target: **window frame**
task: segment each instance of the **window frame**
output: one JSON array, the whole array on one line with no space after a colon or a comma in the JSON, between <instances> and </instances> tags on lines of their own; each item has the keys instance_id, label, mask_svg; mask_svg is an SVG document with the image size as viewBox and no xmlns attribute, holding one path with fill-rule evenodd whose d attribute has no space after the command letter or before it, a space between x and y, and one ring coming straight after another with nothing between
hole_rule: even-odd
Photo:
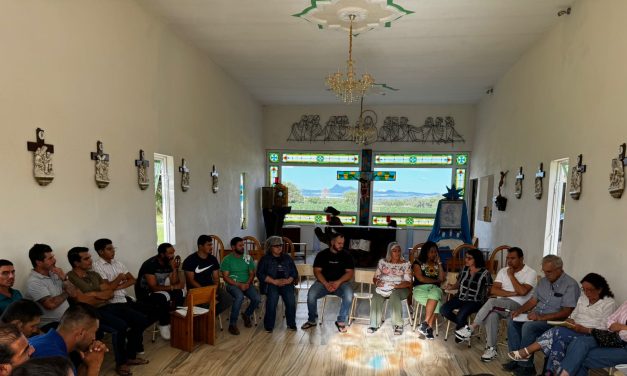
<instances>
[{"instance_id":1,"label":"window frame","mask_svg":"<svg viewBox=\"0 0 627 376\"><path fill-rule=\"evenodd\" d=\"M162 183L162 202L163 224L163 242L174 244L176 243L175 218L175 200L174 177L174 160L173 156L169 156L161 153L154 153L154 166L157 167L157 162L158 160L162 167L161 173ZM156 234L157 246L159 243L158 233ZM155 220L156 222L157 218L156 206L155 209ZM156 195L157 183L155 180L155 193ZM155 230L159 223L155 222Z\"/></svg>"}]
</instances>

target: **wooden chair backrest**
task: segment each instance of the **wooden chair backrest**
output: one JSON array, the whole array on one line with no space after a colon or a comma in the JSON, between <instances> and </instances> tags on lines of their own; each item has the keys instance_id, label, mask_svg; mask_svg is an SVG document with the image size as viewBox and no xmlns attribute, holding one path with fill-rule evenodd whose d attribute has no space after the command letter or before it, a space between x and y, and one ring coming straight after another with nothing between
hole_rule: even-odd
<instances>
[{"instance_id":1,"label":"wooden chair backrest","mask_svg":"<svg viewBox=\"0 0 627 376\"><path fill-rule=\"evenodd\" d=\"M369 293L371 292L371 288L373 284L373 280L375 272L374 270L369 270L355 269L354 278L355 283L360 284L360 291L364 293L364 285L367 284Z\"/></svg>"},{"instance_id":2,"label":"wooden chair backrest","mask_svg":"<svg viewBox=\"0 0 627 376\"><path fill-rule=\"evenodd\" d=\"M253 236L245 236L242 238L244 242L244 246L245 250L249 251L249 252L253 250L263 250L263 246L261 245L260 241Z\"/></svg>"},{"instance_id":3,"label":"wooden chair backrest","mask_svg":"<svg viewBox=\"0 0 627 376\"><path fill-rule=\"evenodd\" d=\"M297 272L298 270L299 277L313 277L314 275L313 269L313 265L311 264L296 264Z\"/></svg>"},{"instance_id":4,"label":"wooden chair backrest","mask_svg":"<svg viewBox=\"0 0 627 376\"><path fill-rule=\"evenodd\" d=\"M507 252L511 247L508 245L502 245L497 247L491 252L488 260L486 264L488 269L492 275L496 275L499 269L504 267L506 263L506 258Z\"/></svg>"},{"instance_id":5,"label":"wooden chair backrest","mask_svg":"<svg viewBox=\"0 0 627 376\"><path fill-rule=\"evenodd\" d=\"M295 248L292 241L288 238L284 236L282 237L283 243L283 252L290 255L293 260L295 257Z\"/></svg>"},{"instance_id":6,"label":"wooden chair backrest","mask_svg":"<svg viewBox=\"0 0 627 376\"><path fill-rule=\"evenodd\" d=\"M446 267L446 272L458 272L462 270L465 264L464 259L466 250L473 249L476 247L474 245L466 243L460 245L453 250L451 258L447 260Z\"/></svg>"},{"instance_id":7,"label":"wooden chair backrest","mask_svg":"<svg viewBox=\"0 0 627 376\"><path fill-rule=\"evenodd\" d=\"M445 284L455 284L459 275L459 272L450 272L446 274L446 277Z\"/></svg>"},{"instance_id":8,"label":"wooden chair backrest","mask_svg":"<svg viewBox=\"0 0 627 376\"><path fill-rule=\"evenodd\" d=\"M418 256L421 249L424 244L425 243L418 243L413 246L409 254L409 261L412 265L414 261Z\"/></svg>"},{"instance_id":9,"label":"wooden chair backrest","mask_svg":"<svg viewBox=\"0 0 627 376\"><path fill-rule=\"evenodd\" d=\"M213 250L213 254L221 263L221 261L225 255L224 252L224 246L223 242L218 235L210 235L211 241L212 239Z\"/></svg>"},{"instance_id":10,"label":"wooden chair backrest","mask_svg":"<svg viewBox=\"0 0 627 376\"><path fill-rule=\"evenodd\" d=\"M186 302L188 309L188 317L190 312L192 312L193 307L198 305L205 304L210 304L210 307L213 307L215 303L216 289L217 288L214 284L210 286L190 289L187 293Z\"/></svg>"}]
</instances>

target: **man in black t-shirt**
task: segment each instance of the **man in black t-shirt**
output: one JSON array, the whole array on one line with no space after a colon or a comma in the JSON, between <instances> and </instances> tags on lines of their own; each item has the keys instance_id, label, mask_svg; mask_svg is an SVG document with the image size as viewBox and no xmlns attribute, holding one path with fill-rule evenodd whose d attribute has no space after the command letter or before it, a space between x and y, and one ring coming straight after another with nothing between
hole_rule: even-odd
<instances>
[{"instance_id":1,"label":"man in black t-shirt","mask_svg":"<svg viewBox=\"0 0 627 376\"><path fill-rule=\"evenodd\" d=\"M213 250L213 246L211 237L207 235L201 235L197 241L198 251L188 256L183 263L183 269L185 273L188 288L195 288L213 285L219 285L220 280L219 275L220 266L216 257L212 255ZM232 305L232 297L222 288L216 289L216 314L220 314Z\"/></svg>"},{"instance_id":2,"label":"man in black t-shirt","mask_svg":"<svg viewBox=\"0 0 627 376\"><path fill-rule=\"evenodd\" d=\"M350 254L343 250L344 240L343 235L336 233L332 233L330 243L330 248L325 249L318 254L314 261L314 274L317 280L309 289L307 301L308 309L308 320L302 327L302 329L308 329L316 325L317 313L317 300L327 295L332 294L340 297L342 301L339 314L335 323L336 326L341 333L346 332L346 320L351 306L353 295L352 287L350 282L354 274L354 262Z\"/></svg>"},{"instance_id":3,"label":"man in black t-shirt","mask_svg":"<svg viewBox=\"0 0 627 376\"><path fill-rule=\"evenodd\" d=\"M145 261L140 268L135 286L135 291L137 300L153 308L159 319L159 326L161 337L169 341L170 337L170 308L183 305L183 292L182 290L185 286L185 282L179 279L178 270L180 266L180 258L177 265L177 263L174 257L175 251L174 247L168 243L163 243L158 246L158 254Z\"/></svg>"}]
</instances>

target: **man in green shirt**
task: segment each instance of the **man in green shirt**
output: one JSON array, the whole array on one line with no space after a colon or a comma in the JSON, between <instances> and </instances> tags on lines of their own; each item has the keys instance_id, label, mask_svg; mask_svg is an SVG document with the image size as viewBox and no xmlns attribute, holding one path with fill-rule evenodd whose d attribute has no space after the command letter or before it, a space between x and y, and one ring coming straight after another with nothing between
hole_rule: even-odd
<instances>
[{"instance_id":1,"label":"man in green shirt","mask_svg":"<svg viewBox=\"0 0 627 376\"><path fill-rule=\"evenodd\" d=\"M245 312L241 313L245 327L252 327L251 316L260 303L260 297L258 292L253 285L253 281L255 276L255 264L253 258L244 253L244 244L243 239L236 237L230 242L233 252L225 257L222 261L221 268L222 275L226 285L226 291L233 297L228 332L234 335L238 335L239 331L237 325L238 316L245 296L250 299L250 303Z\"/></svg>"},{"instance_id":2,"label":"man in green shirt","mask_svg":"<svg viewBox=\"0 0 627 376\"><path fill-rule=\"evenodd\" d=\"M87 247L74 247L68 251L68 260L73 270L67 273L68 279L82 292L77 297L78 301L96 307L101 317L100 324L100 329L112 333L112 342L116 364L116 373L123 376L132 374L130 366L145 364L149 361L136 356L140 345L144 330L147 326L146 317L142 314L128 307L126 303L107 303L113 296L113 292L120 281L109 282L92 270L92 259Z\"/></svg>"}]
</instances>

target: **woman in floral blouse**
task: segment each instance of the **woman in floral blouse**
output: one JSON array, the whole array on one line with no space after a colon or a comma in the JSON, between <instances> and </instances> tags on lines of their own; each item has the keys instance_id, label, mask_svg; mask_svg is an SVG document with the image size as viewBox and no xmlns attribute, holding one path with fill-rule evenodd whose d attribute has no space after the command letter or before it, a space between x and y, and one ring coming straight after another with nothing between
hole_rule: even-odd
<instances>
[{"instance_id":1,"label":"woman in floral blouse","mask_svg":"<svg viewBox=\"0 0 627 376\"><path fill-rule=\"evenodd\" d=\"M379 261L373 280L376 288L371 301L370 316L370 326L367 333L373 333L378 330L383 319L383 309L385 299L389 299L389 304L393 313L391 317L395 335L400 335L403 331L402 309L401 302L408 297L412 279L411 266L402 256L401 246L397 242L393 242L388 245L386 257Z\"/></svg>"}]
</instances>

